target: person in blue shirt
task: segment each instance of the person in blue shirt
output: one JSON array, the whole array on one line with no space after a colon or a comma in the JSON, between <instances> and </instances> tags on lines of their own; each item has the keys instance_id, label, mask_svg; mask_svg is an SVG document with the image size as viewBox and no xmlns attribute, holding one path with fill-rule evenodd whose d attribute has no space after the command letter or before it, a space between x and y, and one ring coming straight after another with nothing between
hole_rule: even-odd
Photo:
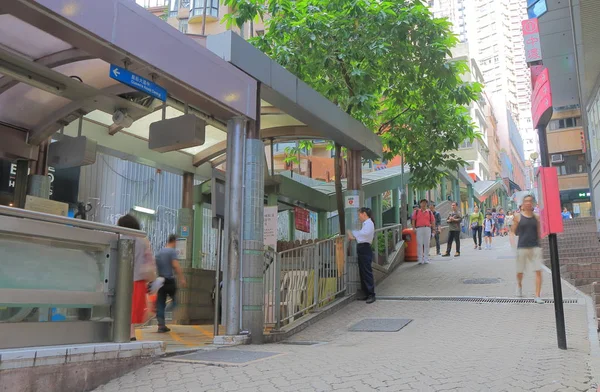
<instances>
[{"instance_id":1,"label":"person in blue shirt","mask_svg":"<svg viewBox=\"0 0 600 392\"><path fill-rule=\"evenodd\" d=\"M573 219L571 214L566 207L564 207L562 213L561 213L563 221L564 220L568 220Z\"/></svg>"},{"instance_id":2,"label":"person in blue shirt","mask_svg":"<svg viewBox=\"0 0 600 392\"><path fill-rule=\"evenodd\" d=\"M483 224L483 229L485 241L485 249L489 249L488 250L492 249L492 243L493 233L495 229L495 223L493 219L492 218L492 213L488 212L487 214L486 212L486 217Z\"/></svg>"}]
</instances>

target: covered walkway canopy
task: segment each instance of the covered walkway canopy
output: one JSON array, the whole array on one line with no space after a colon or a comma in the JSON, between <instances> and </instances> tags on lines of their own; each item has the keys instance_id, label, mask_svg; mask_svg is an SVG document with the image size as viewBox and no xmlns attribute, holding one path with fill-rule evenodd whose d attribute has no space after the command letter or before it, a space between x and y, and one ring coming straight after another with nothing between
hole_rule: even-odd
<instances>
[{"instance_id":1,"label":"covered walkway canopy","mask_svg":"<svg viewBox=\"0 0 600 392\"><path fill-rule=\"evenodd\" d=\"M228 39L235 59L245 59L257 69L262 69L267 63L272 80L268 81L261 75L236 68L240 62L229 63L129 0L81 0L77 1L51 0L0 1L0 132L7 143L0 147L0 156L36 160L39 145L61 130L68 136L84 135L98 142L98 151L177 173L193 173L201 178L209 178L213 167L223 162L226 143L227 121L240 115L250 120L260 120L263 138L276 140L314 138L333 140L370 158L381 155L381 141L372 132L232 32L219 39ZM149 125L155 121L181 116L187 111L206 121L206 136L204 144L163 153L148 149ZM161 101L109 77L110 64L121 66L163 87L168 93L165 110ZM118 110L124 112L134 121L129 128L113 121L113 114Z\"/></svg>"}]
</instances>

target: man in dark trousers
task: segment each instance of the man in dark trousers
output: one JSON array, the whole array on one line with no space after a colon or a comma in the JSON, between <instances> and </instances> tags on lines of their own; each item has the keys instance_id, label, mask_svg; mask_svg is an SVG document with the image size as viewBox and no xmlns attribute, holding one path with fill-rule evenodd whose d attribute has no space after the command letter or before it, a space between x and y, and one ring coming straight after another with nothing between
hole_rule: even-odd
<instances>
[{"instance_id":1,"label":"man in dark trousers","mask_svg":"<svg viewBox=\"0 0 600 392\"><path fill-rule=\"evenodd\" d=\"M361 287L364 294L363 300L370 304L376 301L375 290L375 286L372 268L372 260L373 256L371 244L374 238L374 223L372 220L372 211L368 208L364 207L359 209L359 219L362 224L361 230L348 231L347 235L350 240L356 240L357 244L357 251L359 271L361 282Z\"/></svg>"},{"instance_id":2,"label":"man in dark trousers","mask_svg":"<svg viewBox=\"0 0 600 392\"><path fill-rule=\"evenodd\" d=\"M430 207L431 212L434 214L436 230L435 229L434 236L436 244L436 255L441 255L440 239L441 225L441 215L440 213L436 211L436 204L433 202L431 202Z\"/></svg>"},{"instance_id":3,"label":"man in dark trousers","mask_svg":"<svg viewBox=\"0 0 600 392\"><path fill-rule=\"evenodd\" d=\"M165 333L170 331L165 322L165 315L167 296L171 297L174 305L175 301L175 296L177 289L177 282L174 278L176 274L180 286L184 287L187 285L177 258L177 254L175 249L177 238L174 234L168 236L167 246L160 250L156 257L157 275L165 279L163 286L159 290L157 294L157 302L156 306L157 310L158 330L159 333Z\"/></svg>"},{"instance_id":4,"label":"man in dark trousers","mask_svg":"<svg viewBox=\"0 0 600 392\"><path fill-rule=\"evenodd\" d=\"M461 228L462 216L458 208L457 202L453 202L451 206L452 209L448 216L447 221L449 225L449 233L446 252L442 257L449 257L451 252L452 244L453 240L456 244L456 250L455 257L460 257L460 240Z\"/></svg>"}]
</instances>

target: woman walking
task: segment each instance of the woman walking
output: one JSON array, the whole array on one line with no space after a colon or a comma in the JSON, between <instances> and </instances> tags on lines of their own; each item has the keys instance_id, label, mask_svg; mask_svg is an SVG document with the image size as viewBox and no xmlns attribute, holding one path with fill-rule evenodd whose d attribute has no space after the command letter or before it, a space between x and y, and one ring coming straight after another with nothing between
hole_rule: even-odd
<instances>
[{"instance_id":1,"label":"woman walking","mask_svg":"<svg viewBox=\"0 0 600 392\"><path fill-rule=\"evenodd\" d=\"M361 231L348 231L348 239L357 241L357 251L359 271L361 282L361 287L364 294L363 300L370 304L376 301L374 286L375 286L372 268L372 263L373 255L371 245L374 238L374 224L372 220L372 211L368 208L364 207L359 209L359 219L362 224Z\"/></svg>"},{"instance_id":2,"label":"woman walking","mask_svg":"<svg viewBox=\"0 0 600 392\"><path fill-rule=\"evenodd\" d=\"M482 235L483 223L484 219L483 215L480 211L478 206L475 206L473 212L470 216L469 219L473 237L474 245L474 249L478 249L481 250L482 240Z\"/></svg>"},{"instance_id":3,"label":"woman walking","mask_svg":"<svg viewBox=\"0 0 600 392\"><path fill-rule=\"evenodd\" d=\"M156 275L156 266L149 241L146 237L142 238L137 237L135 240L135 246L133 279L132 302L131 323L130 336L132 341L136 341L135 332L135 325L144 323L146 321L147 295L147 286L148 282L153 281ZM141 227L137 219L133 216L129 214L121 217L118 221L118 226L141 231Z\"/></svg>"}]
</instances>

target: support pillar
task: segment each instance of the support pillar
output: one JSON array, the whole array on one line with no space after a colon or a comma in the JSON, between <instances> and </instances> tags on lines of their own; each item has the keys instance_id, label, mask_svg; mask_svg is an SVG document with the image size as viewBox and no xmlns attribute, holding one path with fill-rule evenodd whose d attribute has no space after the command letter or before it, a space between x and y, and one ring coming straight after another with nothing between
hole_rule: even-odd
<instances>
[{"instance_id":1,"label":"support pillar","mask_svg":"<svg viewBox=\"0 0 600 392\"><path fill-rule=\"evenodd\" d=\"M379 194L373 197L372 198L372 212L373 212L375 228L377 229L383 227L383 221L382 223L383 218L382 207L382 196L383 195Z\"/></svg>"},{"instance_id":2,"label":"support pillar","mask_svg":"<svg viewBox=\"0 0 600 392\"><path fill-rule=\"evenodd\" d=\"M17 160L17 166L15 184L14 199L13 206L17 208L24 208L27 192L29 163L25 160Z\"/></svg>"},{"instance_id":3,"label":"support pillar","mask_svg":"<svg viewBox=\"0 0 600 392\"><path fill-rule=\"evenodd\" d=\"M412 211L413 206L415 205L414 194L414 187L409 184L407 188L408 188L407 195L407 200L408 208L407 208L409 212Z\"/></svg>"},{"instance_id":4,"label":"support pillar","mask_svg":"<svg viewBox=\"0 0 600 392\"><path fill-rule=\"evenodd\" d=\"M288 211L288 240L291 241L295 241L295 211L292 209Z\"/></svg>"},{"instance_id":5,"label":"support pillar","mask_svg":"<svg viewBox=\"0 0 600 392\"><path fill-rule=\"evenodd\" d=\"M473 185L469 184L467 186L467 195L468 211L469 213L473 211L474 207L474 194Z\"/></svg>"},{"instance_id":6,"label":"support pillar","mask_svg":"<svg viewBox=\"0 0 600 392\"><path fill-rule=\"evenodd\" d=\"M194 234L193 225L194 221L193 198L193 185L194 173L183 173L182 205L178 213L176 233L178 240L185 241L185 255L178 260L182 269L187 283L187 288L180 287L177 291L177 299L178 307L175 309L174 316L176 323L183 324L190 324L192 317L192 307L193 297L191 293L194 288L194 282L192 276L192 267L194 256L194 246L193 242Z\"/></svg>"},{"instance_id":7,"label":"support pillar","mask_svg":"<svg viewBox=\"0 0 600 392\"><path fill-rule=\"evenodd\" d=\"M249 129L245 142L245 161L243 219L242 275L242 330L249 332L252 344L261 344L264 340L264 260L264 175L265 169L264 144L260 138L260 123L257 119Z\"/></svg>"},{"instance_id":8,"label":"support pillar","mask_svg":"<svg viewBox=\"0 0 600 392\"><path fill-rule=\"evenodd\" d=\"M453 201L457 202L460 206L460 184L458 179L453 179Z\"/></svg>"},{"instance_id":9,"label":"support pillar","mask_svg":"<svg viewBox=\"0 0 600 392\"><path fill-rule=\"evenodd\" d=\"M348 168L347 189L344 193L344 201L350 196L359 198L359 203L353 203L351 206L346 203L345 210L345 225L346 231L360 229L360 223L358 219L358 210L364 203L364 194L361 189L362 181L362 168L361 155L360 151L355 151L347 150L348 164ZM346 258L347 278L347 293L352 294L356 293L360 287L360 280L358 268L358 263L355 242L348 244L348 241L346 244L348 250Z\"/></svg>"},{"instance_id":10,"label":"support pillar","mask_svg":"<svg viewBox=\"0 0 600 392\"><path fill-rule=\"evenodd\" d=\"M327 228L328 225L327 212L318 212L318 239L325 239L327 238L329 234Z\"/></svg>"},{"instance_id":11,"label":"support pillar","mask_svg":"<svg viewBox=\"0 0 600 392\"><path fill-rule=\"evenodd\" d=\"M442 177L441 182L441 195L442 201L446 201L447 200L448 190L448 184L447 177Z\"/></svg>"},{"instance_id":12,"label":"support pillar","mask_svg":"<svg viewBox=\"0 0 600 392\"><path fill-rule=\"evenodd\" d=\"M193 254L192 267L200 270L203 266L204 255L202 250L203 248L203 233L204 229L203 225L204 217L204 203L194 203L194 217L193 244Z\"/></svg>"},{"instance_id":13,"label":"support pillar","mask_svg":"<svg viewBox=\"0 0 600 392\"><path fill-rule=\"evenodd\" d=\"M247 129L247 120L242 117L234 117L228 121L227 143L226 184L225 228L224 232L225 238L224 248L225 277L224 282L223 305L225 315L226 335L233 336L238 335L240 331L241 309L240 293L242 232L243 200L243 183L245 134Z\"/></svg>"},{"instance_id":14,"label":"support pillar","mask_svg":"<svg viewBox=\"0 0 600 392\"><path fill-rule=\"evenodd\" d=\"M400 189L396 188L392 190L392 204L394 212L394 223L397 224L401 223L400 220L400 195L399 190Z\"/></svg>"}]
</instances>

